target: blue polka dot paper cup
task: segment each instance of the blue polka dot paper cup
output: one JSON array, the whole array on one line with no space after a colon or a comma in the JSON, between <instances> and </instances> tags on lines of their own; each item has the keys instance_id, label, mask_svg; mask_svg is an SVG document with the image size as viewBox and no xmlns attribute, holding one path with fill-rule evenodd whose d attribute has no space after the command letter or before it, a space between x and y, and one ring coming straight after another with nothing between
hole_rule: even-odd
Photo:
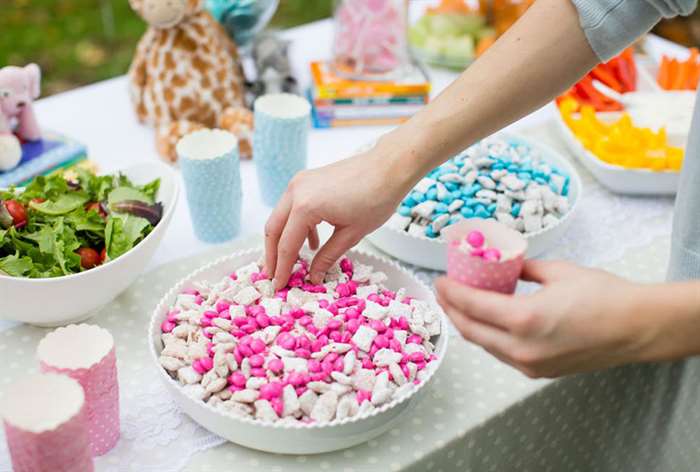
<instances>
[{"instance_id":1,"label":"blue polka dot paper cup","mask_svg":"<svg viewBox=\"0 0 700 472\"><path fill-rule=\"evenodd\" d=\"M306 168L307 162L307 141L310 124L310 104L305 98L291 94L270 94L259 97L254 104L254 118L253 157L256 167L262 199L268 206L274 206L283 194L289 182L296 173Z\"/></svg>"},{"instance_id":2,"label":"blue polka dot paper cup","mask_svg":"<svg viewBox=\"0 0 700 472\"><path fill-rule=\"evenodd\" d=\"M218 243L227 241L237 236L240 230L241 218L242 197L238 141L234 135L226 131L204 129L189 134L180 139L176 148L185 183L186 195L195 235L200 240L210 243Z\"/></svg>"}]
</instances>

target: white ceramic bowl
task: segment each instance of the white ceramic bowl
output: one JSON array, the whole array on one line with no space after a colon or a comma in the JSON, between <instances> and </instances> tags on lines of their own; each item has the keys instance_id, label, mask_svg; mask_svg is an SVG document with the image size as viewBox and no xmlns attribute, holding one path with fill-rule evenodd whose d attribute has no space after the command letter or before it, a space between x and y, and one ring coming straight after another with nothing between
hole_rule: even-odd
<instances>
[{"instance_id":1,"label":"white ceramic bowl","mask_svg":"<svg viewBox=\"0 0 700 472\"><path fill-rule=\"evenodd\" d=\"M168 226L173 214L178 195L178 182L174 172L169 166L159 162L148 162L119 171L138 184L144 184L156 178L161 178L161 183L157 200L163 203L164 209L162 218L153 231L131 250L120 257L88 271L61 277L36 279L0 276L0 319L13 320L46 327L52 327L81 321L91 316L94 310L108 303L124 290L142 273L158 246Z\"/></svg>"},{"instance_id":2,"label":"white ceramic bowl","mask_svg":"<svg viewBox=\"0 0 700 472\"><path fill-rule=\"evenodd\" d=\"M405 262L418 266L434 270L446 271L447 253L446 242L441 238L429 238L425 236L413 236L404 231L384 225L367 237L370 242L384 252ZM549 147L529 140L517 135L508 133L499 133L499 135L511 140L521 141L540 153L543 160L565 172L570 176L569 191L569 211L560 219L558 223L536 232L525 235L528 242L527 257L536 257L554 246L570 226L572 216L575 211L582 192L582 185L580 177L572 164L557 152Z\"/></svg>"},{"instance_id":3,"label":"white ceramic bowl","mask_svg":"<svg viewBox=\"0 0 700 472\"><path fill-rule=\"evenodd\" d=\"M193 281L218 281L239 267L261 259L262 249L253 249L232 254L207 265L184 278L165 295L154 311L149 327L148 340L153 364L178 405L195 421L207 429L235 443L258 450L286 454L314 454L347 448L378 436L390 429L410 406L421 398L445 356L449 334L446 318L438 308L442 318L441 333L435 341L437 360L426 380L408 394L382 406L368 415L322 424L275 424L249 418L241 418L219 410L184 393L181 384L170 377L157 361L163 346L160 337L160 326L181 289L193 287ZM350 250L348 255L359 262L372 265L375 269L385 272L388 277L387 285L391 288L405 287L410 295L436 305L432 290L416 278L413 274L396 263L360 250Z\"/></svg>"},{"instance_id":4,"label":"white ceramic bowl","mask_svg":"<svg viewBox=\"0 0 700 472\"><path fill-rule=\"evenodd\" d=\"M676 193L681 173L674 171L655 171L644 169L627 169L623 167L609 164L599 159L584 147L561 117L560 113L556 113L555 121L562 137L567 147L583 166L604 186L616 193L635 195L672 195ZM601 119L609 121L619 117L621 113L596 113Z\"/></svg>"}]
</instances>

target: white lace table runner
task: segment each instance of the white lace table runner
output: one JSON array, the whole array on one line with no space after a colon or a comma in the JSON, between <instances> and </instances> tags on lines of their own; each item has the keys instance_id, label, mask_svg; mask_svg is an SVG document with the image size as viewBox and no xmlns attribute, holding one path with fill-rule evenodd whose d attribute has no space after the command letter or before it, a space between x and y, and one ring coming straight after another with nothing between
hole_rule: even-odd
<instances>
[{"instance_id":1,"label":"white lace table runner","mask_svg":"<svg viewBox=\"0 0 700 472\"><path fill-rule=\"evenodd\" d=\"M161 295L176 281L203 263L203 257L199 256L164 266L143 277L126 292L100 312L94 321L112 332L116 339L122 410L122 437L116 448L104 456L96 459L97 470L119 472L129 470L144 472L166 472L181 470L196 452L221 444L224 440L200 427L176 407L161 382L155 376L146 354L146 327L150 313ZM672 198L634 198L615 195L605 190L578 166L584 182L584 191L569 231L556 247L546 254L546 258L560 258L591 266L600 266L621 258L628 249L647 246L658 238L671 234ZM0 334L0 354L9 361L3 363L0 385L9 383L23 372L33 369L35 344L46 331L23 325ZM546 127L526 133L528 137L540 139L561 150L561 145ZM11 471L4 433L0 431L0 472ZM418 276L426 281L433 280L437 272L416 269ZM18 338L23 347L10 352L8 346L15 345ZM123 316L125 310L134 316ZM19 358L28 360L15 362Z\"/></svg>"}]
</instances>

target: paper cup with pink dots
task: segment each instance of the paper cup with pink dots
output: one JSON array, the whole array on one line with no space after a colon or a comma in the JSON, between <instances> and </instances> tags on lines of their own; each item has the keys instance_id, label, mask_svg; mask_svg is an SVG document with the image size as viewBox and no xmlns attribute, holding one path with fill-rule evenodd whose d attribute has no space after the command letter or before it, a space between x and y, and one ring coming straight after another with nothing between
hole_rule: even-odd
<instances>
[{"instance_id":1,"label":"paper cup with pink dots","mask_svg":"<svg viewBox=\"0 0 700 472\"><path fill-rule=\"evenodd\" d=\"M522 270L528 241L518 232L494 220L470 219L446 228L443 233L448 242L447 265L447 275L452 279L475 288L494 291L507 294L513 294Z\"/></svg>"}]
</instances>

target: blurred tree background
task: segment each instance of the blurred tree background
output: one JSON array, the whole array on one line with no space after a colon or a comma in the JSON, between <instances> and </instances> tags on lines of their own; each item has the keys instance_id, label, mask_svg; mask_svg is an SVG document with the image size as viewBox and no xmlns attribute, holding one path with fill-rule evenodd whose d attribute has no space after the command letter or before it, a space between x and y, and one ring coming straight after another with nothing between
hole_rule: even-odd
<instances>
[{"instance_id":1,"label":"blurred tree background","mask_svg":"<svg viewBox=\"0 0 700 472\"><path fill-rule=\"evenodd\" d=\"M21 65L31 62L40 64L43 74L42 95L48 95L122 74L127 71L136 43L147 26L130 8L127 0L0 0L0 67L8 64ZM330 15L333 0L281 0L279 8L271 23L271 27L284 28L316 20Z\"/></svg>"}]
</instances>

